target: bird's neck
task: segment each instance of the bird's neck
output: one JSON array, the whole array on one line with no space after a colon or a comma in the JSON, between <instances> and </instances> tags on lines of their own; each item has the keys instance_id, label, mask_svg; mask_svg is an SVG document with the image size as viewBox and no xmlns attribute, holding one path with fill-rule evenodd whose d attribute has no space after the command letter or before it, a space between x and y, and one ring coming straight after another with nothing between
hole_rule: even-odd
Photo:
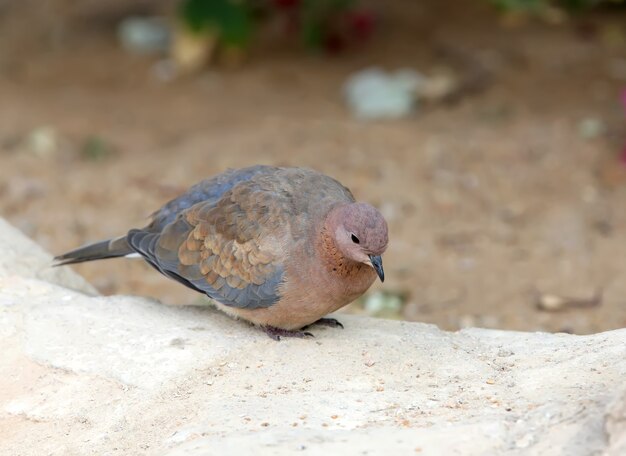
<instances>
[{"instance_id":1,"label":"bird's neck","mask_svg":"<svg viewBox=\"0 0 626 456\"><path fill-rule=\"evenodd\" d=\"M337 226L337 217L339 208L334 208L327 216L319 232L317 253L319 252L321 262L329 273L343 277L358 275L367 266L362 263L353 260L345 256L339 248L335 239L335 233Z\"/></svg>"}]
</instances>

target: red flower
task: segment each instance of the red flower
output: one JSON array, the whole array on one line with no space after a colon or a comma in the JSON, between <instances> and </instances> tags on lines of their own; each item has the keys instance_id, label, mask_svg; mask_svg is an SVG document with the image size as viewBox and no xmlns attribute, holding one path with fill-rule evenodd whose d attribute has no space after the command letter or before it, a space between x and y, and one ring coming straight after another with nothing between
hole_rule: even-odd
<instances>
[{"instance_id":1,"label":"red flower","mask_svg":"<svg viewBox=\"0 0 626 456\"><path fill-rule=\"evenodd\" d=\"M374 29L375 24L375 20L374 15L369 11L361 10L357 10L351 12L349 16L349 21L351 26L357 37L365 39L370 37Z\"/></svg>"},{"instance_id":2,"label":"red flower","mask_svg":"<svg viewBox=\"0 0 626 456\"><path fill-rule=\"evenodd\" d=\"M299 3L299 0L273 0L274 5L278 8L285 9L291 9L297 7Z\"/></svg>"}]
</instances>

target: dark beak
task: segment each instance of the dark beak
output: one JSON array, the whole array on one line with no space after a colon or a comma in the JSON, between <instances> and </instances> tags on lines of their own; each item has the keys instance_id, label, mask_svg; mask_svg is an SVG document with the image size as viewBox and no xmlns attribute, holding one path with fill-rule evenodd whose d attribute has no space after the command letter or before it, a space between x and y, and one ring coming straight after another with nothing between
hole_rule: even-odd
<instances>
[{"instance_id":1,"label":"dark beak","mask_svg":"<svg viewBox=\"0 0 626 456\"><path fill-rule=\"evenodd\" d=\"M381 281L382 282L384 282L384 271L381 256L377 256L371 255L369 257L371 261L372 265Z\"/></svg>"}]
</instances>

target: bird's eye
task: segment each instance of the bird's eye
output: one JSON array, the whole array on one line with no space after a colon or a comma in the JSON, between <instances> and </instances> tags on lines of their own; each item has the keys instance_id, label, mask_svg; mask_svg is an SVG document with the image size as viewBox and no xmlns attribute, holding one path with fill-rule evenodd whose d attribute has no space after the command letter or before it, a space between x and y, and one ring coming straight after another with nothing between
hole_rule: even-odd
<instances>
[{"instance_id":1,"label":"bird's eye","mask_svg":"<svg viewBox=\"0 0 626 456\"><path fill-rule=\"evenodd\" d=\"M353 234L351 234L351 239L355 244L359 244L360 242L360 240Z\"/></svg>"}]
</instances>

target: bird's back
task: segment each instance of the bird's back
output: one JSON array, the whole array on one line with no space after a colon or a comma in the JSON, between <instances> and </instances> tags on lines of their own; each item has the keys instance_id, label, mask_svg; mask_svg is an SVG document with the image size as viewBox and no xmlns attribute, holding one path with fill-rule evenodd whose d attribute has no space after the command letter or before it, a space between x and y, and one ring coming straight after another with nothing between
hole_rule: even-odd
<instances>
[{"instance_id":1,"label":"bird's back","mask_svg":"<svg viewBox=\"0 0 626 456\"><path fill-rule=\"evenodd\" d=\"M259 165L252 167L230 170L200 182L178 197L170 201L152 215L152 221L146 230L159 232L182 212L199 203L210 206L223 206L225 211L231 209L229 201L234 193L246 195L241 197L250 202L258 201L260 205L265 204L274 211L285 212L293 222L294 235L298 235L300 229L305 228L310 222L324 216L329 209L339 203L353 202L354 198L349 189L334 179L311 169L295 167L274 167Z\"/></svg>"},{"instance_id":2,"label":"bird's back","mask_svg":"<svg viewBox=\"0 0 626 456\"><path fill-rule=\"evenodd\" d=\"M196 204L202 202L216 202L228 191L238 184L249 180L261 174L272 174L279 168L267 166L258 165L250 167L237 169L231 169L210 178L205 179L191 187L184 193L168 202L152 214L152 222L149 226L150 230L158 231L162 230L165 226L173 221L180 212L191 207Z\"/></svg>"}]
</instances>

